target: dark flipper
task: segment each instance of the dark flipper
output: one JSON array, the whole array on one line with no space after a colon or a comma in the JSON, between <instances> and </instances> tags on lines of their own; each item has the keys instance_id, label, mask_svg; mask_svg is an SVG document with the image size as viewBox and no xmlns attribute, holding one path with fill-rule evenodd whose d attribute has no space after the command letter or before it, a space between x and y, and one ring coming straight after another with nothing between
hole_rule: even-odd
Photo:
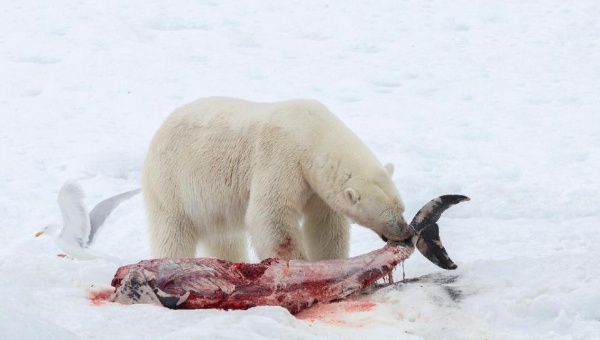
<instances>
[{"instance_id":1,"label":"dark flipper","mask_svg":"<svg viewBox=\"0 0 600 340\"><path fill-rule=\"evenodd\" d=\"M468 197L460 195L444 195L432 200L420 209L411 222L410 225L414 230L413 242L421 254L438 266L444 269L452 270L457 268L457 265L451 260L442 244L439 234L439 228L437 222L443 212L452 206L461 202L470 200Z\"/></svg>"}]
</instances>

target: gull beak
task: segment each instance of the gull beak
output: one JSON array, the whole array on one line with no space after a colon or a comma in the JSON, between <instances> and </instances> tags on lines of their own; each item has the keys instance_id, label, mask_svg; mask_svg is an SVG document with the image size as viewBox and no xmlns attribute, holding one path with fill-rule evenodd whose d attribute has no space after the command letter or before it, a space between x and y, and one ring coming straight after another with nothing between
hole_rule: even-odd
<instances>
[{"instance_id":1,"label":"gull beak","mask_svg":"<svg viewBox=\"0 0 600 340\"><path fill-rule=\"evenodd\" d=\"M36 233L35 236L36 237L38 237L44 233L43 231L40 231Z\"/></svg>"}]
</instances>

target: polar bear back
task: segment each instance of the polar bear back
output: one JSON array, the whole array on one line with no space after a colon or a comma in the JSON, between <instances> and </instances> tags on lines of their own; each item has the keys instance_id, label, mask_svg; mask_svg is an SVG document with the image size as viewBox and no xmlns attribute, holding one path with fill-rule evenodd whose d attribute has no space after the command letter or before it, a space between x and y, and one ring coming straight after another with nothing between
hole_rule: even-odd
<instances>
[{"instance_id":1,"label":"polar bear back","mask_svg":"<svg viewBox=\"0 0 600 340\"><path fill-rule=\"evenodd\" d=\"M330 137L351 134L353 138L344 142L357 142L362 145L356 136L333 114L322 104L316 100L302 99L291 100L272 103L258 103L236 98L222 97L211 97L197 100L178 109L169 116L165 122L177 125L188 124L200 128L204 126L225 126L229 128L229 132L236 131L248 138L258 138L255 134L263 129L280 129L286 136L295 138L303 145L311 141L326 141Z\"/></svg>"},{"instance_id":2,"label":"polar bear back","mask_svg":"<svg viewBox=\"0 0 600 340\"><path fill-rule=\"evenodd\" d=\"M197 100L174 111L166 120L157 134L162 131L171 137L165 146L182 148L201 157L202 150L210 146L211 150L220 149L243 148L237 154L254 156L253 154L261 151L261 143L268 143L270 139L277 139L277 143L270 143L272 147L280 148L283 153L297 152L294 156L315 158L334 149L336 153L346 153L337 157L349 161L356 158L353 154L361 155L361 166L368 164L380 164L378 160L356 135L322 104L316 100L300 99L269 103L258 103L236 98L220 97L211 97ZM214 139L217 144L208 142ZM365 163L365 157L370 161ZM187 145L180 145L182 141ZM172 132L179 130L177 134Z\"/></svg>"}]
</instances>

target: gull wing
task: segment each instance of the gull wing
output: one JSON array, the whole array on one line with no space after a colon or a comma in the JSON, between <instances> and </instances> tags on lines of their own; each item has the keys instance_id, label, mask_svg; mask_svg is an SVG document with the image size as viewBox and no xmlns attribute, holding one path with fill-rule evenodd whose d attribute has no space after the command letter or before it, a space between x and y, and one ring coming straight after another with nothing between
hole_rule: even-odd
<instances>
[{"instance_id":1,"label":"gull wing","mask_svg":"<svg viewBox=\"0 0 600 340\"><path fill-rule=\"evenodd\" d=\"M141 188L129 191L111 197L102 201L95 206L91 211L89 216L90 220L90 231L88 240L87 245L91 245L94 241L97 233L100 228L104 223L106 219L116 207L124 201L127 200L141 192Z\"/></svg>"},{"instance_id":2,"label":"gull wing","mask_svg":"<svg viewBox=\"0 0 600 340\"><path fill-rule=\"evenodd\" d=\"M63 219L63 227L60 236L63 240L70 243L77 244L83 247L87 242L90 232L90 222L88 214L83 202L84 194L78 182L74 180L68 180L61 188L58 195L58 203Z\"/></svg>"}]
</instances>

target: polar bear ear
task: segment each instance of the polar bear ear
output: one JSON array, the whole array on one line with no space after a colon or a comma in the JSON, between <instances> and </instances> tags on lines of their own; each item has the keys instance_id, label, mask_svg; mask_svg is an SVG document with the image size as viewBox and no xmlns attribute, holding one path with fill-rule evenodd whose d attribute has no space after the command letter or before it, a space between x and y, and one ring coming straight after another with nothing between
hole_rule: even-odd
<instances>
[{"instance_id":1,"label":"polar bear ear","mask_svg":"<svg viewBox=\"0 0 600 340\"><path fill-rule=\"evenodd\" d=\"M391 163L386 163L388 164L384 164L386 165L384 166L390 176L392 176L394 172L394 165Z\"/></svg>"},{"instance_id":2,"label":"polar bear ear","mask_svg":"<svg viewBox=\"0 0 600 340\"><path fill-rule=\"evenodd\" d=\"M358 192L352 188L347 188L345 191L346 196L352 204L355 204L359 202L360 200L360 196Z\"/></svg>"}]
</instances>

